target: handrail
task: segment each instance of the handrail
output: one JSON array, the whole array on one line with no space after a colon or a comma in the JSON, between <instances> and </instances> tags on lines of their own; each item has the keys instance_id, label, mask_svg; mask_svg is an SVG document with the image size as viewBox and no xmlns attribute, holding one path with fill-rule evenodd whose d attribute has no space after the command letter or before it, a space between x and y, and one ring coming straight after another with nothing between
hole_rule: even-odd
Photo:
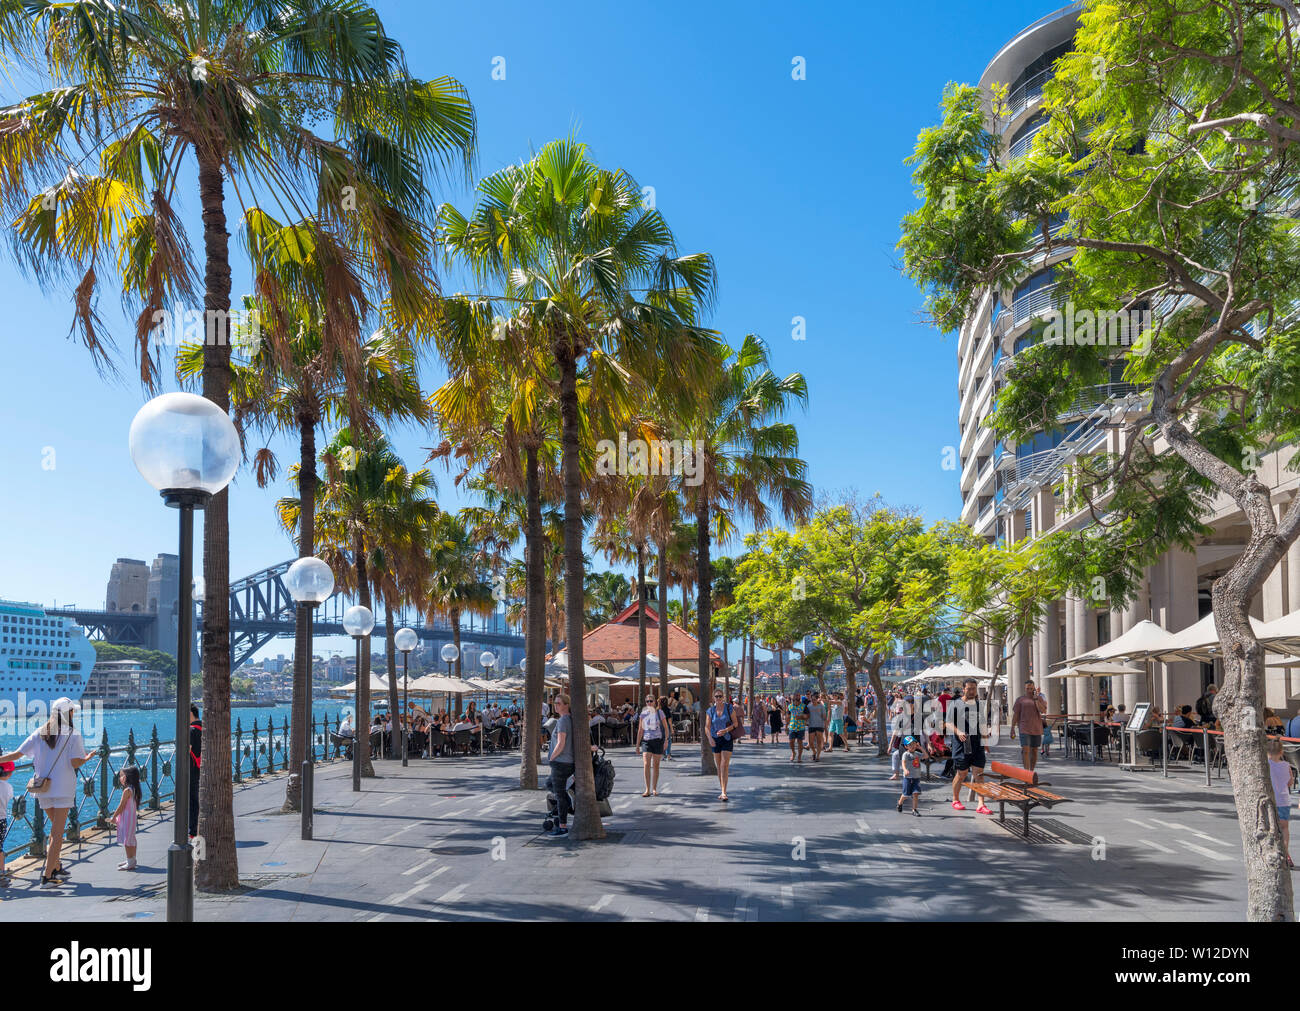
<instances>
[{"instance_id":1,"label":"handrail","mask_svg":"<svg viewBox=\"0 0 1300 1011\"><path fill-rule=\"evenodd\" d=\"M1034 139L1047 123L1045 119L1014 142L1008 149L1008 164L1013 163L1024 157L1028 153Z\"/></svg>"},{"instance_id":2,"label":"handrail","mask_svg":"<svg viewBox=\"0 0 1300 1011\"><path fill-rule=\"evenodd\" d=\"M1047 68L1029 78L1009 94L1006 102L1008 116L1013 119L1028 108L1030 104L1040 98L1043 92L1043 85L1055 75L1054 68Z\"/></svg>"},{"instance_id":3,"label":"handrail","mask_svg":"<svg viewBox=\"0 0 1300 1011\"><path fill-rule=\"evenodd\" d=\"M1052 282L1019 297L1012 303L1011 310L1016 326L1034 317L1059 307L1056 295L1059 282Z\"/></svg>"},{"instance_id":4,"label":"handrail","mask_svg":"<svg viewBox=\"0 0 1300 1011\"><path fill-rule=\"evenodd\" d=\"M105 829L113 823L109 799L118 791L117 775L126 765L139 765L144 802L139 815L160 811L164 801L175 797L175 740L160 740L154 724L147 744L137 744L133 729L128 731L127 744L109 745L106 729L100 744L89 751L89 760L77 770L78 796L69 812L64 836L67 843L80 842L83 828ZM252 730L244 730L239 717L231 734L232 782L237 783L289 770L289 723L286 717L278 727L269 718L261 728L254 717ZM6 859L21 853L42 858L46 851L47 834L46 817L37 795L28 795L21 791L33 766L28 761L17 765L11 777L16 796L10 816L9 838L18 838L16 844L5 849ZM318 723L313 719L311 726L311 753L315 762L335 761L341 756L341 746L329 744L330 718L326 716ZM15 832L19 824L29 830L27 839ZM336 731L342 720L337 715L333 722Z\"/></svg>"}]
</instances>

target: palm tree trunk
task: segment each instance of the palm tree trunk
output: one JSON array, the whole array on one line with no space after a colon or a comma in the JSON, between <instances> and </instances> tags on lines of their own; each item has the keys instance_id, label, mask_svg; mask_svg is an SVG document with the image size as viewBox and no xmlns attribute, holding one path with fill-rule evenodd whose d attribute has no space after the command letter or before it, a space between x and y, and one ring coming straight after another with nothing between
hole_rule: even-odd
<instances>
[{"instance_id":1,"label":"palm tree trunk","mask_svg":"<svg viewBox=\"0 0 1300 1011\"><path fill-rule=\"evenodd\" d=\"M526 616L525 641L527 668L525 672L525 717L521 735L520 788L537 790L542 696L544 691L545 631L545 578L543 556L543 537L537 448L530 445L526 447L526 519L525 526Z\"/></svg>"},{"instance_id":2,"label":"palm tree trunk","mask_svg":"<svg viewBox=\"0 0 1300 1011\"><path fill-rule=\"evenodd\" d=\"M453 642L457 649L457 655L454 665L454 675L458 680L462 675L462 658L460 654L461 643L460 622L459 624L460 613L459 608L452 607L449 612L449 618L452 628ZM455 716L461 716L463 709L464 692L456 692L455 697Z\"/></svg>"},{"instance_id":3,"label":"palm tree trunk","mask_svg":"<svg viewBox=\"0 0 1300 1011\"><path fill-rule=\"evenodd\" d=\"M370 709L370 670L371 638L367 634L360 643L361 665L357 672L357 690L358 712L356 716L356 745L360 750L361 777L374 777L375 773L371 762L368 743L371 722ZM359 602L363 606L373 611L372 599L365 556L364 536L359 533L355 537L354 550Z\"/></svg>"},{"instance_id":4,"label":"palm tree trunk","mask_svg":"<svg viewBox=\"0 0 1300 1011\"><path fill-rule=\"evenodd\" d=\"M312 609L298 608L295 634L295 651L291 714L290 765L292 773L287 780L285 801L281 811L288 812L301 810L301 771L311 730L306 725L306 700L312 690ZM317 483L315 460L314 417L300 412L298 419L300 434L300 456L298 476L300 508L298 545L300 559L314 554L315 499Z\"/></svg>"},{"instance_id":5,"label":"palm tree trunk","mask_svg":"<svg viewBox=\"0 0 1300 1011\"><path fill-rule=\"evenodd\" d=\"M580 411L576 389L577 361L568 337L561 337L555 348L561 376L562 466L564 489L564 537L566 632L571 692L576 805L572 835L577 840L602 839L605 834L597 805L590 748L590 733L583 652L583 607L584 571L580 455Z\"/></svg>"},{"instance_id":6,"label":"palm tree trunk","mask_svg":"<svg viewBox=\"0 0 1300 1011\"><path fill-rule=\"evenodd\" d=\"M709 499L701 489L696 505L697 531L697 579L699 588L698 599L697 630L698 645L697 662L701 722L706 718L706 701L710 698L712 674L710 652L712 637L712 606L711 593L712 571L710 556ZM700 732L701 772L706 775L716 774L717 768L706 734ZM685 616L685 603L682 611Z\"/></svg>"},{"instance_id":7,"label":"palm tree trunk","mask_svg":"<svg viewBox=\"0 0 1300 1011\"><path fill-rule=\"evenodd\" d=\"M403 746L402 734L398 719L399 711L398 679L397 674L394 619L390 602L385 600L385 624L387 665L389 685L390 740L391 744L390 758L401 759L401 750Z\"/></svg>"},{"instance_id":8,"label":"palm tree trunk","mask_svg":"<svg viewBox=\"0 0 1300 1011\"><path fill-rule=\"evenodd\" d=\"M643 706L646 696L647 666L647 632L646 615L647 597L645 583L645 541L638 541L637 546L638 569L637 573L639 605L638 623L639 673L638 707Z\"/></svg>"},{"instance_id":9,"label":"palm tree trunk","mask_svg":"<svg viewBox=\"0 0 1300 1011\"><path fill-rule=\"evenodd\" d=\"M665 697L668 693L668 633L667 596L669 573L666 540L657 543L658 553L659 584L657 592L659 617L658 626L658 640L657 651L659 666L659 694ZM701 714L703 711L703 703L701 703Z\"/></svg>"},{"instance_id":10,"label":"palm tree trunk","mask_svg":"<svg viewBox=\"0 0 1300 1011\"><path fill-rule=\"evenodd\" d=\"M202 891L228 891L239 887L231 773L230 708L229 527L228 488L211 498L205 510L203 541L203 573L206 587L202 638L204 719L200 781L198 833L204 841L204 859L195 862L195 884ZM205 308L208 321L228 319L231 285L221 155L209 153L199 159L199 185L204 237L205 267ZM203 395L226 412L229 408L231 348L228 326L204 342ZM182 606L190 606L190 587L180 587Z\"/></svg>"},{"instance_id":11,"label":"palm tree trunk","mask_svg":"<svg viewBox=\"0 0 1300 1011\"><path fill-rule=\"evenodd\" d=\"M778 664L779 676L780 692L783 696L785 692L785 675L783 659L784 659L784 650L778 649Z\"/></svg>"}]
</instances>

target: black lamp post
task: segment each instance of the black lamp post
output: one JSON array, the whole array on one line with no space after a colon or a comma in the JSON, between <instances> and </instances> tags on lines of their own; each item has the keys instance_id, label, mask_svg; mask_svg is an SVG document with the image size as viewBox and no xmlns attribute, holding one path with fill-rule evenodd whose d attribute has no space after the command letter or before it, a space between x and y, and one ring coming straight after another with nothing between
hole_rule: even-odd
<instances>
[{"instance_id":1,"label":"black lamp post","mask_svg":"<svg viewBox=\"0 0 1300 1011\"><path fill-rule=\"evenodd\" d=\"M405 626L394 634L394 646L403 653L403 686L404 690L403 711L400 715L399 723L402 760L403 767L408 767L408 753L406 721L409 717L409 654L416 646L418 642L417 632Z\"/></svg>"},{"instance_id":2,"label":"black lamp post","mask_svg":"<svg viewBox=\"0 0 1300 1011\"><path fill-rule=\"evenodd\" d=\"M305 745L300 775L301 838L308 841L313 838L314 762L312 735L313 686L312 667L312 635L315 609L333 593L334 577L328 564L315 556L306 556L295 561L281 579L297 605L300 621L305 622L306 672L305 696L301 732Z\"/></svg>"},{"instance_id":3,"label":"black lamp post","mask_svg":"<svg viewBox=\"0 0 1300 1011\"><path fill-rule=\"evenodd\" d=\"M193 584L193 511L204 508L211 497L225 488L238 469L241 456L240 438L228 414L211 401L190 393L170 393L152 399L139 410L130 426L129 451L140 474L159 491L166 505L179 510L179 586L188 595ZM173 840L167 854L167 921L190 923L193 919L193 849L188 836L190 801L187 778L183 779L182 761L187 760L191 695L191 654L193 646L193 607L188 599L178 612L177 651L177 684L174 768L175 795Z\"/></svg>"},{"instance_id":4,"label":"black lamp post","mask_svg":"<svg viewBox=\"0 0 1300 1011\"><path fill-rule=\"evenodd\" d=\"M375 619L371 610L361 605L354 605L344 613L342 623L346 632L354 638L356 655L356 680L354 684L354 701L353 777L353 792L360 792L362 730L365 734L365 746L369 748L369 714L360 714L361 656L361 642L374 629ZM369 671L364 675L369 679Z\"/></svg>"}]
</instances>

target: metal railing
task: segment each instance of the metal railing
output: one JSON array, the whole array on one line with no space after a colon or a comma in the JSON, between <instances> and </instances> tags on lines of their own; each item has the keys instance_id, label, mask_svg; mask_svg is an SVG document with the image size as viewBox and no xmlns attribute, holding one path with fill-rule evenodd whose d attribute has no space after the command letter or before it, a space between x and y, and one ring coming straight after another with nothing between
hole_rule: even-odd
<instances>
[{"instance_id":1,"label":"metal railing","mask_svg":"<svg viewBox=\"0 0 1300 1011\"><path fill-rule=\"evenodd\" d=\"M1011 311L1016 326L1051 310L1060 308L1057 293L1058 282L1053 282L1017 298L1012 304Z\"/></svg>"},{"instance_id":2,"label":"metal railing","mask_svg":"<svg viewBox=\"0 0 1300 1011\"><path fill-rule=\"evenodd\" d=\"M1089 414L1097 407L1109 401L1143 392L1143 387L1130 383L1111 383L1087 387L1080 391L1073 401L1058 413L1058 419L1064 420L1079 415Z\"/></svg>"},{"instance_id":3,"label":"metal railing","mask_svg":"<svg viewBox=\"0 0 1300 1011\"><path fill-rule=\"evenodd\" d=\"M1006 109L1008 118L1013 120L1041 98L1045 83L1054 77L1054 68L1049 68L1034 75L1021 84L1007 96Z\"/></svg>"},{"instance_id":4,"label":"metal railing","mask_svg":"<svg viewBox=\"0 0 1300 1011\"><path fill-rule=\"evenodd\" d=\"M1034 139L1047 123L1045 118L1042 122L1017 139L1008 149L1008 165L1015 162L1028 155Z\"/></svg>"},{"instance_id":5,"label":"metal railing","mask_svg":"<svg viewBox=\"0 0 1300 1011\"><path fill-rule=\"evenodd\" d=\"M82 842L82 832L91 828L106 829L113 825L111 800L120 788L116 778L121 769L131 764L139 767L143 799L139 815L161 811L163 802L175 798L176 741L159 739L156 725L152 727L148 744L138 744L132 729L125 745L110 745L106 730L99 745L90 751L89 761L77 770L78 788L76 799L68 814L64 835L65 843ZM232 782L239 783L289 770L289 723L287 717L279 727L269 717L261 727L255 717L251 729L245 731L239 718L232 733L231 760ZM31 775L31 763L23 763L16 768L12 780L16 797L12 807L8 837L22 836L21 825L28 833L5 851L6 858L21 854L44 858L47 844L47 820L37 795L28 795L20 789ZM330 731L337 732L341 716L312 721L310 739L314 762L334 761L341 756L342 746L331 743Z\"/></svg>"}]
</instances>

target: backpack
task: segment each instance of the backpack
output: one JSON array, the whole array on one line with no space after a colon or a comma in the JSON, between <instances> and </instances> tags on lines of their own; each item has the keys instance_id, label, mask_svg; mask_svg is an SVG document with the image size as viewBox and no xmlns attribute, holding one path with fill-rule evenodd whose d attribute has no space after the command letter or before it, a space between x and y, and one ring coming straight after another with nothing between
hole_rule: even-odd
<instances>
[{"instance_id":1,"label":"backpack","mask_svg":"<svg viewBox=\"0 0 1300 1011\"><path fill-rule=\"evenodd\" d=\"M601 757L595 757L593 765L595 796L598 801L605 800L612 794L615 777L615 769L613 763Z\"/></svg>"}]
</instances>

